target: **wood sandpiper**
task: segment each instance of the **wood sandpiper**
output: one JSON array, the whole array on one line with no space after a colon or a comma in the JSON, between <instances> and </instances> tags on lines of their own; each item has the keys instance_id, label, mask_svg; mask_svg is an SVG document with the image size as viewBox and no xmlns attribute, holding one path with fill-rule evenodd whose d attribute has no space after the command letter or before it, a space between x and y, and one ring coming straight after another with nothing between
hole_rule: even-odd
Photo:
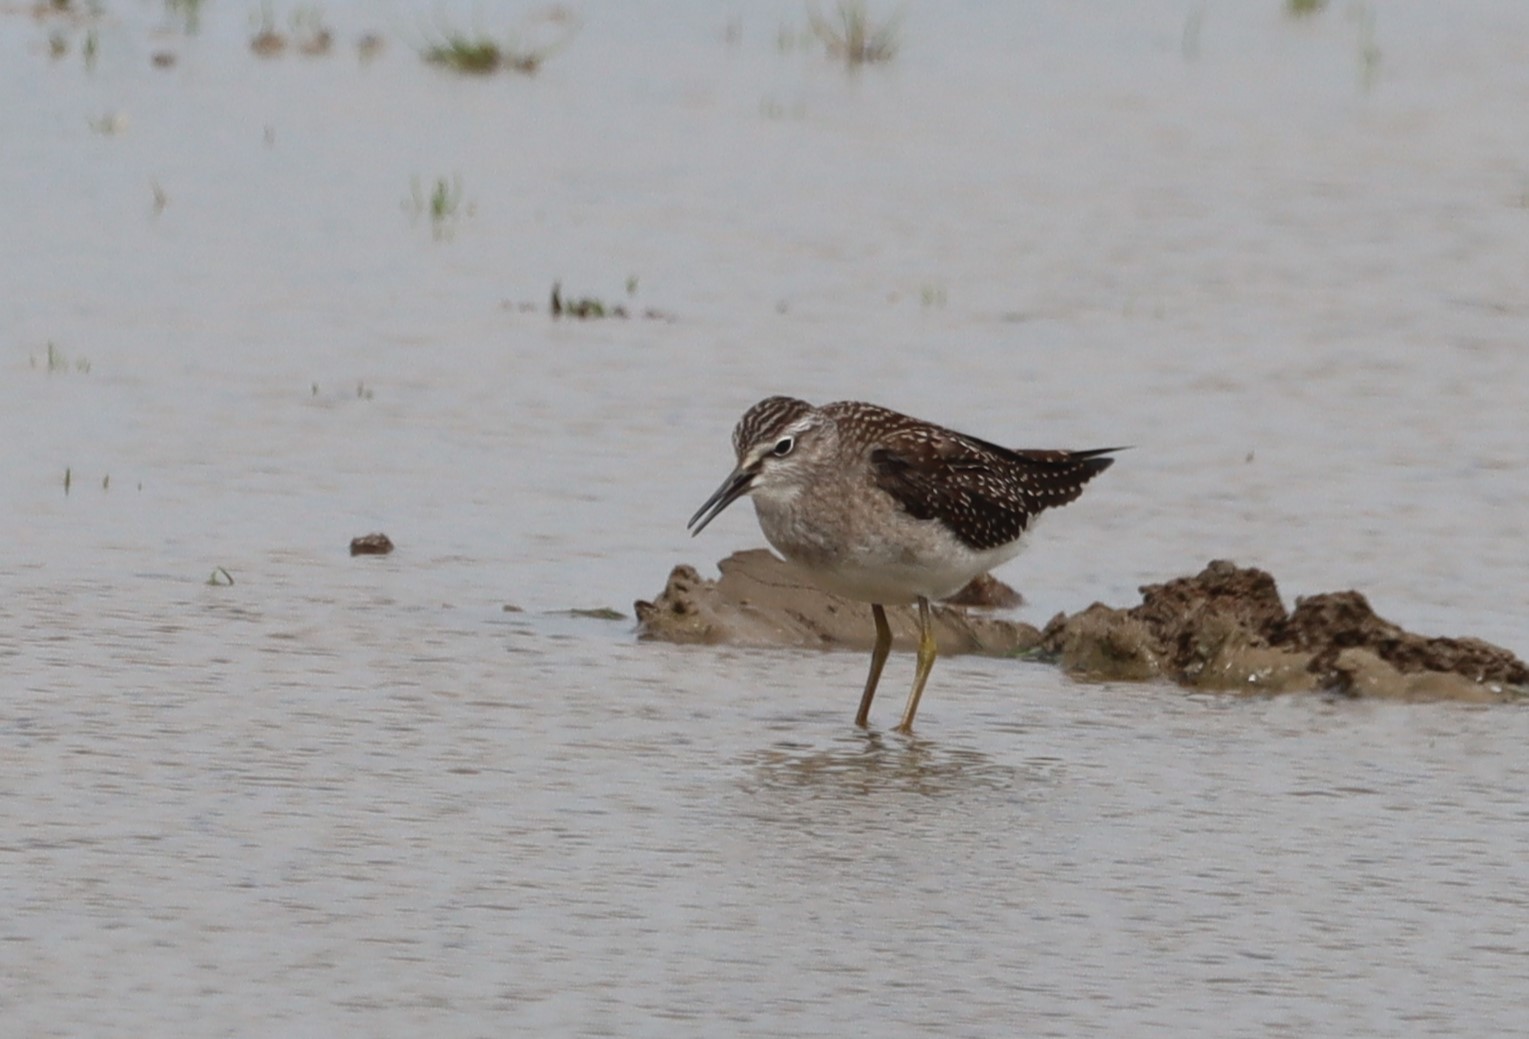
<instances>
[{"instance_id":1,"label":"wood sandpiper","mask_svg":"<svg viewBox=\"0 0 1529 1039\"><path fill-rule=\"evenodd\" d=\"M973 578L1015 557L1023 536L1039 512L1074 501L1090 479L1111 465L1113 448L1082 451L1009 449L872 404L852 401L816 406L795 398L773 395L748 408L731 434L737 467L688 522L695 535L736 499L751 494L761 528L770 544L829 592L871 604L876 634L868 676L855 721L863 728L892 640L884 605L918 604L919 637L914 681L898 731L909 733L937 651L930 619L930 601L952 595Z\"/></svg>"}]
</instances>

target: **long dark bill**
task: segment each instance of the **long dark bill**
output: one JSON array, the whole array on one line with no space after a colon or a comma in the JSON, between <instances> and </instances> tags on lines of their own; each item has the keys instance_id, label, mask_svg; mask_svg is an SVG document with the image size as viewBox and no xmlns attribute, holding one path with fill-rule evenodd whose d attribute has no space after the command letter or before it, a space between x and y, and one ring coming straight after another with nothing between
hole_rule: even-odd
<instances>
[{"instance_id":1,"label":"long dark bill","mask_svg":"<svg viewBox=\"0 0 1529 1039\"><path fill-rule=\"evenodd\" d=\"M692 536L699 534L713 519L737 499L747 494L756 475L754 471L740 468L734 470L715 492L706 501L689 521L687 527L691 529Z\"/></svg>"}]
</instances>

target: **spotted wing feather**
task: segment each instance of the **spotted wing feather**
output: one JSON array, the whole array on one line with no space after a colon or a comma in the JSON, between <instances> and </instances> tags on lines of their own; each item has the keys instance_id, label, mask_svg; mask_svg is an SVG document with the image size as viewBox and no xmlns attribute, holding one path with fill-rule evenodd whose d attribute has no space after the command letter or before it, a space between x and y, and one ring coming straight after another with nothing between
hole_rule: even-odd
<instances>
[{"instance_id":1,"label":"spotted wing feather","mask_svg":"<svg viewBox=\"0 0 1529 1039\"><path fill-rule=\"evenodd\" d=\"M1104 455L1115 449L1085 451L1009 449L937 427L921 426L888 434L870 453L876 483L915 518L940 521L974 551L996 548L1019 538L1039 512L1075 501L1088 481L1114 462Z\"/></svg>"}]
</instances>

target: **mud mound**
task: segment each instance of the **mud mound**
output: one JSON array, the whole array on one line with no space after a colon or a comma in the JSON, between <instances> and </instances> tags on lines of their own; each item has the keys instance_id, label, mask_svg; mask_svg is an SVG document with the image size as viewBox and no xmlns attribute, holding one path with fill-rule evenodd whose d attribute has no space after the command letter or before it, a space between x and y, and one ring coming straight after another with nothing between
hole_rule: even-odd
<instances>
[{"instance_id":1,"label":"mud mound","mask_svg":"<svg viewBox=\"0 0 1529 1039\"><path fill-rule=\"evenodd\" d=\"M1448 672L1482 683L1529 686L1529 668L1511 652L1478 639L1427 637L1408 632L1376 615L1363 595L1353 591L1315 595L1301 599L1277 635L1278 642L1314 654L1313 670L1320 674L1339 671L1336 663L1343 650L1355 647L1365 649L1403 673Z\"/></svg>"},{"instance_id":2,"label":"mud mound","mask_svg":"<svg viewBox=\"0 0 1529 1039\"><path fill-rule=\"evenodd\" d=\"M690 565L675 566L662 593L653 602L635 602L640 637L683 643L723 643L762 646L796 645L811 646L842 645L868 649L874 641L874 629L868 604L829 595L812 585L802 573L763 549L734 554L720 563L721 577L716 581L705 580ZM1005 655L1032 648L1040 642L1040 632L1033 626L997 618L977 616L955 608L937 605L933 612L936 637L941 654L970 653ZM896 647L913 648L917 629L915 612L907 606L886 608Z\"/></svg>"},{"instance_id":3,"label":"mud mound","mask_svg":"<svg viewBox=\"0 0 1529 1039\"><path fill-rule=\"evenodd\" d=\"M1507 650L1473 638L1435 638L1410 633L1376 615L1363 595L1351 590L1302 598L1287 612L1269 572L1214 560L1199 574L1141 587L1142 603L1126 609L1096 603L1074 615L1058 614L1041 633L1029 625L940 605L934 611L940 653L1011 654L1037 648L1080 679L1142 681L1163 678L1194 689L1259 693L1310 692L1415 700L1506 701L1529 697L1529 667ZM738 553L721 562L719 581L704 580L691 566L676 566L657 600L635 603L641 637L686 643L870 647L875 635L867 604L831 596L816 588L803 573L764 550ZM894 606L887 611L897 645L912 649L917 634L913 609ZM1005 601L1004 586L981 585L986 601Z\"/></svg>"},{"instance_id":4,"label":"mud mound","mask_svg":"<svg viewBox=\"0 0 1529 1039\"><path fill-rule=\"evenodd\" d=\"M1046 626L1041 647L1074 676L1097 679L1138 680L1160 675L1194 688L1261 692L1328 690L1349 694L1413 699L1506 700L1524 696L1529 685L1529 668L1511 652L1475 638L1430 638L1410 633L1376 615L1362 594L1350 590L1300 599L1293 613L1285 611L1272 576L1263 571L1214 560L1199 575L1142 587L1143 603L1125 610L1096 604L1072 616L1059 615Z\"/></svg>"}]
</instances>

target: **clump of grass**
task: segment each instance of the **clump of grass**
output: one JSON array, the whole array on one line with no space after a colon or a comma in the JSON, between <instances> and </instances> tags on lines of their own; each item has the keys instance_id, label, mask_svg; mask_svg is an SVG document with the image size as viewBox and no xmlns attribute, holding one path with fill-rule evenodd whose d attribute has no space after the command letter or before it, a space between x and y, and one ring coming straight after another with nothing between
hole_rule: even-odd
<instances>
[{"instance_id":1,"label":"clump of grass","mask_svg":"<svg viewBox=\"0 0 1529 1039\"><path fill-rule=\"evenodd\" d=\"M553 319L565 318L584 320L612 318L617 319L627 319L633 316L634 310L622 303L605 301L593 296L577 297L565 297L560 282L554 281L549 295L548 312ZM651 307L641 310L639 317L650 320L675 321L674 315L666 311ZM638 278L634 274L626 279L626 289L628 297L635 297L638 287ZM522 310L535 308L522 306Z\"/></svg>"},{"instance_id":2,"label":"clump of grass","mask_svg":"<svg viewBox=\"0 0 1529 1039\"><path fill-rule=\"evenodd\" d=\"M1328 0L1286 0L1285 6L1287 15L1298 18L1310 16L1319 13L1326 8Z\"/></svg>"},{"instance_id":3,"label":"clump of grass","mask_svg":"<svg viewBox=\"0 0 1529 1039\"><path fill-rule=\"evenodd\" d=\"M454 35L435 45L427 47L421 54L426 63L441 65L461 73L485 75L497 71L505 61L503 51L497 42L486 37L472 38L462 35Z\"/></svg>"},{"instance_id":4,"label":"clump of grass","mask_svg":"<svg viewBox=\"0 0 1529 1039\"><path fill-rule=\"evenodd\" d=\"M452 28L442 28L439 41L427 46L420 51L423 60L464 74L487 75L503 69L527 75L535 74L547 60L567 46L580 28L579 20L564 8L554 7L523 22L518 30L508 33L503 44L487 33L472 34Z\"/></svg>"},{"instance_id":5,"label":"clump of grass","mask_svg":"<svg viewBox=\"0 0 1529 1039\"><path fill-rule=\"evenodd\" d=\"M875 21L862 0L839 0L832 17L825 17L812 7L808 12L808 23L813 33L825 46L830 54L851 66L888 61L895 56L900 45L898 26L899 16L895 15L881 22Z\"/></svg>"},{"instance_id":6,"label":"clump of grass","mask_svg":"<svg viewBox=\"0 0 1529 1039\"><path fill-rule=\"evenodd\" d=\"M449 187L445 178L437 178L429 199L429 213L433 222L440 223L455 216L460 205L461 195L461 184L459 178L454 178Z\"/></svg>"},{"instance_id":7,"label":"clump of grass","mask_svg":"<svg viewBox=\"0 0 1529 1039\"><path fill-rule=\"evenodd\" d=\"M626 308L620 304L608 304L594 297L563 298L560 282L554 282L550 293L548 313L554 318L567 317L582 319L597 319L609 317L619 317L624 318L628 316Z\"/></svg>"}]
</instances>

